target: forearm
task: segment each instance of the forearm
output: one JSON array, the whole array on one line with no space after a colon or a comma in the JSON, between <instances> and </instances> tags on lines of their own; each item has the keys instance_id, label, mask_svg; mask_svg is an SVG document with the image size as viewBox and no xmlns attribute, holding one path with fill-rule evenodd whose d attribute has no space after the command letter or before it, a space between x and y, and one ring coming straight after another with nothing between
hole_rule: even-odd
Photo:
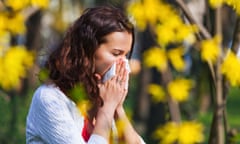
<instances>
[{"instance_id":1,"label":"forearm","mask_svg":"<svg viewBox=\"0 0 240 144\"><path fill-rule=\"evenodd\" d=\"M106 107L103 107L99 108L96 118L96 122L94 128L93 133L99 135L103 137L107 140L109 139L110 132L111 130L112 122L114 114L114 111L110 110L112 109L108 110L110 109Z\"/></svg>"},{"instance_id":2,"label":"forearm","mask_svg":"<svg viewBox=\"0 0 240 144\"><path fill-rule=\"evenodd\" d=\"M121 126L123 127L123 131L120 131L123 133L119 135L122 135L125 142L125 143L130 144L143 144L143 143L140 136L138 134L133 127L126 114L123 108L118 108L116 111L116 120L117 122L121 122L122 124Z\"/></svg>"}]
</instances>

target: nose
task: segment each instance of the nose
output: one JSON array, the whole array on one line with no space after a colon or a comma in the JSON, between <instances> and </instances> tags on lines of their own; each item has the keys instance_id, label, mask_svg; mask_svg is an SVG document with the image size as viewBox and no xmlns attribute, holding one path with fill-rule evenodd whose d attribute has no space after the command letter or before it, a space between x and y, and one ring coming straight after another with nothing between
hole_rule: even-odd
<instances>
[{"instance_id":1,"label":"nose","mask_svg":"<svg viewBox=\"0 0 240 144\"><path fill-rule=\"evenodd\" d=\"M127 58L126 57L125 55L122 56L121 57L120 55L119 60L123 60Z\"/></svg>"}]
</instances>

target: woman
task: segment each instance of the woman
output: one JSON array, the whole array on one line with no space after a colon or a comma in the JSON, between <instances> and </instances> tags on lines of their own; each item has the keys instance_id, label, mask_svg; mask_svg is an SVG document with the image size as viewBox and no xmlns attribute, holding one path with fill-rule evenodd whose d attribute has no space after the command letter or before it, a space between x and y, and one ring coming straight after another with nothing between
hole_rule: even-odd
<instances>
[{"instance_id":1,"label":"woman","mask_svg":"<svg viewBox=\"0 0 240 144\"><path fill-rule=\"evenodd\" d=\"M35 92L27 118L26 139L27 143L52 143L81 144L89 143L94 144L104 144L109 143L110 136L112 129L112 125L114 121L123 121L124 125L122 137L124 143L135 144L139 144L144 143L142 139L136 132L129 121L124 110L123 105L127 92L126 86L128 82L128 73L126 60L126 55L131 54L134 41L134 28L122 11L113 7L101 6L103 7L90 8L85 10L80 18L76 20L74 24L69 29L61 45L51 53L46 63L46 68L49 74L49 78L48 82L39 87ZM76 103L71 96L71 90L75 88L78 84L82 84L92 105L86 116L79 112L77 108ZM103 82L103 78L107 71L114 65L115 67L115 75Z\"/></svg>"}]
</instances>

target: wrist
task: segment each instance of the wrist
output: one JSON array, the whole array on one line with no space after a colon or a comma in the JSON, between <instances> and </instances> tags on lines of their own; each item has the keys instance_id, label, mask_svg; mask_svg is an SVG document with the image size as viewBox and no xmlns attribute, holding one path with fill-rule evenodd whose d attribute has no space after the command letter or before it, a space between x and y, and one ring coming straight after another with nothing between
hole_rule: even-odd
<instances>
[{"instance_id":1,"label":"wrist","mask_svg":"<svg viewBox=\"0 0 240 144\"><path fill-rule=\"evenodd\" d=\"M93 133L100 135L106 138L107 139L109 138L112 125L113 118L114 114L114 110L112 113L112 110L105 106L101 107L99 107L98 112L97 110L96 121L94 128Z\"/></svg>"},{"instance_id":2,"label":"wrist","mask_svg":"<svg viewBox=\"0 0 240 144\"><path fill-rule=\"evenodd\" d=\"M98 108L98 114L96 115L105 115L107 118L108 119L112 121L114 116L115 111L114 110L110 105L103 105L103 106Z\"/></svg>"},{"instance_id":3,"label":"wrist","mask_svg":"<svg viewBox=\"0 0 240 144\"><path fill-rule=\"evenodd\" d=\"M121 107L118 107L115 112L115 118L120 119L124 118L125 116L126 118L126 114L124 109L121 105Z\"/></svg>"}]
</instances>

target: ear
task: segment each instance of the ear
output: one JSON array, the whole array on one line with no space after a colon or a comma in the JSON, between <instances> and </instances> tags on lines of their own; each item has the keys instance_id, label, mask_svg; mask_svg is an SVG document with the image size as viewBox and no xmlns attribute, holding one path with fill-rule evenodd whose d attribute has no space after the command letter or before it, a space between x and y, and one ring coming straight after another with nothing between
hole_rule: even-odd
<instances>
[{"instance_id":1,"label":"ear","mask_svg":"<svg viewBox=\"0 0 240 144\"><path fill-rule=\"evenodd\" d=\"M102 78L100 74L95 73L94 75L96 78L98 82L99 83L100 83Z\"/></svg>"}]
</instances>

